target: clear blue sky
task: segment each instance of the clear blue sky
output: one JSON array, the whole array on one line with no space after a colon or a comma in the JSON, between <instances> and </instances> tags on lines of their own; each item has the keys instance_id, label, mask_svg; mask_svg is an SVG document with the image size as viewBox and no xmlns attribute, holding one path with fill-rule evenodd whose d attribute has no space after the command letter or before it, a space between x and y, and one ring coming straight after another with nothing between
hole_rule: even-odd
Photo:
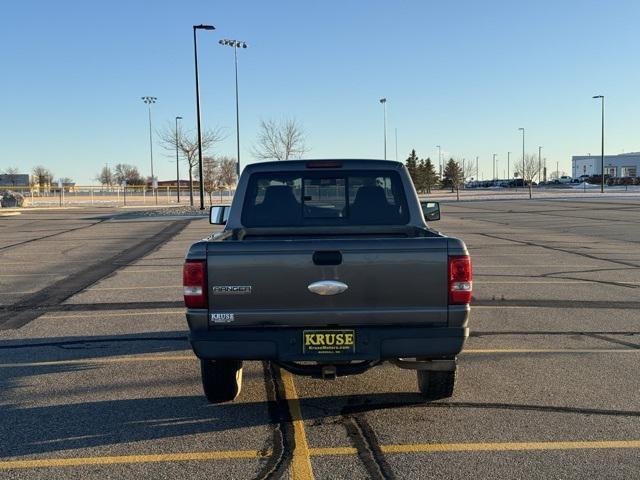
<instances>
[{"instance_id":1,"label":"clear blue sky","mask_svg":"<svg viewBox=\"0 0 640 480\"><path fill-rule=\"evenodd\" d=\"M640 76L638 23L640 3L634 0L624 1L447 2L443 1L242 1L238 2L188 1L22 1L4 2L0 16L0 142L0 170L13 165L26 172L38 163L50 167L57 174L87 184L105 163L132 163L149 175L147 110L140 97L147 94L160 98L152 111L156 127L162 127L181 114L185 127L195 128L192 24L212 23L218 30L199 34L199 51L203 126L224 128L228 136L213 152L235 156L235 122L232 49L216 44L223 37L245 40L250 47L240 52L241 137L243 162L249 161L260 118L295 116L308 132L309 157L382 157L382 109L377 99L388 97L388 157L395 158L394 129L398 129L398 156L402 160L413 147L421 157L437 157L436 144L455 158L479 158L485 177L491 174L491 153L497 153L503 171L508 150L517 157L521 150L518 126L527 128L527 152L536 153L540 144L549 163L569 172L571 154L600 153L600 104L590 96L601 93L607 96L607 152L640 151ZM155 168L161 179L174 177L171 155L155 144Z\"/></svg>"}]
</instances>

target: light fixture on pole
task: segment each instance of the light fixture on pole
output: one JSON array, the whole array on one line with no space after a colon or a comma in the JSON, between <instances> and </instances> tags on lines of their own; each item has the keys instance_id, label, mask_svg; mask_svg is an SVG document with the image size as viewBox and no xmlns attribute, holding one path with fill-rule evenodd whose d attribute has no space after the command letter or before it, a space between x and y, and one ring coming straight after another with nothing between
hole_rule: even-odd
<instances>
[{"instance_id":1,"label":"light fixture on pole","mask_svg":"<svg viewBox=\"0 0 640 480\"><path fill-rule=\"evenodd\" d=\"M521 174L523 181L523 188L527 187L526 186L525 175L525 128L521 127L517 130L522 131L522 170Z\"/></svg>"},{"instance_id":2,"label":"light fixture on pole","mask_svg":"<svg viewBox=\"0 0 640 480\"><path fill-rule=\"evenodd\" d=\"M175 133L176 155L176 175L177 185L176 183L177 189L177 203L180 204L180 186L179 163L179 145L178 124L178 120L182 120L182 116L175 116Z\"/></svg>"},{"instance_id":3,"label":"light fixture on pole","mask_svg":"<svg viewBox=\"0 0 640 480\"><path fill-rule=\"evenodd\" d=\"M604 176L605 175L604 168L604 123L605 119L604 115L605 107L605 100L604 95L596 95L591 98L596 99L601 99L601 193L604 193L604 187L605 183Z\"/></svg>"},{"instance_id":4,"label":"light fixture on pole","mask_svg":"<svg viewBox=\"0 0 640 480\"><path fill-rule=\"evenodd\" d=\"M218 42L220 45L233 47L234 51L235 79L236 116L237 158L236 172L239 178L240 173L240 145L239 122L239 106L238 83L238 73L237 50L239 48L247 49L247 45L245 42L236 40L223 39Z\"/></svg>"},{"instance_id":5,"label":"light fixture on pole","mask_svg":"<svg viewBox=\"0 0 640 480\"><path fill-rule=\"evenodd\" d=\"M154 173L153 158L153 152L152 129L151 105L156 103L158 97L148 96L141 97L144 103L148 105L149 130L150 150L151 175L152 185L152 190L154 194L156 205L158 202L156 184Z\"/></svg>"},{"instance_id":6,"label":"light fixture on pole","mask_svg":"<svg viewBox=\"0 0 640 480\"><path fill-rule=\"evenodd\" d=\"M196 34L197 30L216 30L213 25L193 25L194 56L195 70L196 96L196 108L197 130L198 154L199 182L200 206L200 210L204 210L204 187L203 174L202 151L201 124L200 105L199 82L197 48L197 38Z\"/></svg>"},{"instance_id":7,"label":"light fixture on pole","mask_svg":"<svg viewBox=\"0 0 640 480\"><path fill-rule=\"evenodd\" d=\"M387 100L386 98L382 98L378 101L383 105L384 117L384 158L386 161L387 157L387 139L386 118L386 104Z\"/></svg>"}]
</instances>

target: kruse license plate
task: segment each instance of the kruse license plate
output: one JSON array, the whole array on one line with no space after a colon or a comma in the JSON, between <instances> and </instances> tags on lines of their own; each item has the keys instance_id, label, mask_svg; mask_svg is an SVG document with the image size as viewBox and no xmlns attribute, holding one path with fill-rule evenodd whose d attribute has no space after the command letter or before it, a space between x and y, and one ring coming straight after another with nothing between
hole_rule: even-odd
<instances>
[{"instance_id":1,"label":"kruse license plate","mask_svg":"<svg viewBox=\"0 0 640 480\"><path fill-rule=\"evenodd\" d=\"M303 354L350 354L355 353L355 330L303 330Z\"/></svg>"}]
</instances>

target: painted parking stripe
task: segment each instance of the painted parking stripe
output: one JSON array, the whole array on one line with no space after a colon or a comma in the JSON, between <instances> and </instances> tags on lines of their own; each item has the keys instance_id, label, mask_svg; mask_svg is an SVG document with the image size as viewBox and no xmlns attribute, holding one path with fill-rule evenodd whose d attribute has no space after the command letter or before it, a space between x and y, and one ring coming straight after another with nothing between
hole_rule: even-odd
<instances>
[{"instance_id":1,"label":"painted parking stripe","mask_svg":"<svg viewBox=\"0 0 640 480\"><path fill-rule=\"evenodd\" d=\"M27 460L0 461L0 470L40 468L68 467L90 465L137 464L146 463L193 461L206 461L236 459L249 459L264 458L271 455L271 451L241 450L215 451L159 454L62 458ZM598 441L573 441L461 443L381 445L381 452L389 454L454 452L521 451L587 450L606 449L640 449L640 440L602 440ZM331 447L329 448L307 448L306 459L310 469L302 471L295 470L295 452L292 467L292 479L313 478L310 465L309 457L352 455L358 454L354 447ZM311 475L306 477L300 474Z\"/></svg>"},{"instance_id":2,"label":"painted parking stripe","mask_svg":"<svg viewBox=\"0 0 640 480\"><path fill-rule=\"evenodd\" d=\"M1 363L0 368L41 367L86 364L114 364L148 362L168 362L196 360L195 356L191 354L185 355L144 355L121 357L90 358L52 361L39 362L9 363ZM636 348L628 348L623 347L615 349L518 349L513 348L509 349L466 349L462 351L462 355L477 354L526 354L537 353L560 354L572 354L579 353L600 354L607 353L636 354L640 354L640 349ZM288 392L295 398L294 403L298 400L294 389ZM191 351L185 348L184 352Z\"/></svg>"},{"instance_id":3,"label":"painted parking stripe","mask_svg":"<svg viewBox=\"0 0 640 480\"><path fill-rule=\"evenodd\" d=\"M101 287L89 288L84 291L114 291L125 290L132 291L130 290L151 289L165 289L172 288L170 289L178 288L182 288L184 285L172 285L150 286L141 286L135 285L137 286L119 287Z\"/></svg>"},{"instance_id":4,"label":"painted parking stripe","mask_svg":"<svg viewBox=\"0 0 640 480\"><path fill-rule=\"evenodd\" d=\"M306 437L305 429L299 401L295 387L293 376L285 370L281 369L280 372L284 387L285 395L291 417L294 430L294 438L295 444L291 466L291 480L310 480L314 478L310 460L310 453Z\"/></svg>"},{"instance_id":5,"label":"painted parking stripe","mask_svg":"<svg viewBox=\"0 0 640 480\"><path fill-rule=\"evenodd\" d=\"M238 450L236 451L219 451L161 454L112 456L65 458L25 460L0 461L0 470L34 468L69 467L75 466L94 465L133 464L163 462L198 461L225 460L230 459L247 459L260 458L268 456L272 453L252 450Z\"/></svg>"},{"instance_id":6,"label":"painted parking stripe","mask_svg":"<svg viewBox=\"0 0 640 480\"><path fill-rule=\"evenodd\" d=\"M165 310L161 310L149 312L119 312L101 313L104 311L98 311L76 314L70 314L58 315L46 314L38 318L41 319L57 319L78 318L82 318L84 319L94 317L127 317L132 316L136 317L141 316L148 316L172 314L184 314L186 309L175 310L177 309L167 309Z\"/></svg>"},{"instance_id":7,"label":"painted parking stripe","mask_svg":"<svg viewBox=\"0 0 640 480\"><path fill-rule=\"evenodd\" d=\"M570 441L532 442L466 443L432 444L385 445L380 446L383 453L408 453L431 452L456 452L499 451L570 450L597 449L636 449L640 448L640 440L620 440L618 441Z\"/></svg>"},{"instance_id":8,"label":"painted parking stripe","mask_svg":"<svg viewBox=\"0 0 640 480\"><path fill-rule=\"evenodd\" d=\"M155 355L120 357L94 358L78 359L40 362L10 363L0 364L0 368L35 367L61 366L68 365L93 364L115 364L145 362L169 362L194 360L198 359L192 354L187 355L171 355L167 356Z\"/></svg>"},{"instance_id":9,"label":"painted parking stripe","mask_svg":"<svg viewBox=\"0 0 640 480\"><path fill-rule=\"evenodd\" d=\"M521 353L525 354L534 353L551 353L555 354L576 353L640 353L640 349L632 348L602 349L524 349L520 349L515 348L511 349L466 349L462 351L462 354L483 354L506 353L504 354L513 353Z\"/></svg>"}]
</instances>

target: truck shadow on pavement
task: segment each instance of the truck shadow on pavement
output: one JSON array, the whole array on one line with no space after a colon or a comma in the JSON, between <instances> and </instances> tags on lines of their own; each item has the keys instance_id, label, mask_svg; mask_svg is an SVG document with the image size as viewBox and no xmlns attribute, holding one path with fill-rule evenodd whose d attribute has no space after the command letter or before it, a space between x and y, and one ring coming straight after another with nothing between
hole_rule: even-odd
<instances>
[{"instance_id":1,"label":"truck shadow on pavement","mask_svg":"<svg viewBox=\"0 0 640 480\"><path fill-rule=\"evenodd\" d=\"M228 437L223 434L243 429L266 426L274 428L278 422L272 413L282 408L282 404L274 401L242 402L241 398L234 403L209 405L202 395L186 395L97 401L40 406L24 406L13 404L0 405L0 435L3 439L0 445L0 458L57 452L64 450L74 450L116 446L129 443L172 439L181 442L180 438L203 434L221 434L208 437L213 441L203 448L201 439L195 443L196 447L182 446L183 449L228 449ZM476 409L513 410L590 415L640 417L640 412L537 405L448 401L444 402L426 403L416 393L383 393L370 395L327 396L301 399L304 420L344 419L361 416L369 412L394 409L419 408L438 410L443 409ZM32 375L72 372L86 367L78 366L56 366L34 371ZM267 446L273 436L265 432L264 442ZM0 387L4 389L7 379L1 378ZM128 454L130 447L123 447L121 453ZM149 446L140 446L145 451Z\"/></svg>"}]
</instances>

